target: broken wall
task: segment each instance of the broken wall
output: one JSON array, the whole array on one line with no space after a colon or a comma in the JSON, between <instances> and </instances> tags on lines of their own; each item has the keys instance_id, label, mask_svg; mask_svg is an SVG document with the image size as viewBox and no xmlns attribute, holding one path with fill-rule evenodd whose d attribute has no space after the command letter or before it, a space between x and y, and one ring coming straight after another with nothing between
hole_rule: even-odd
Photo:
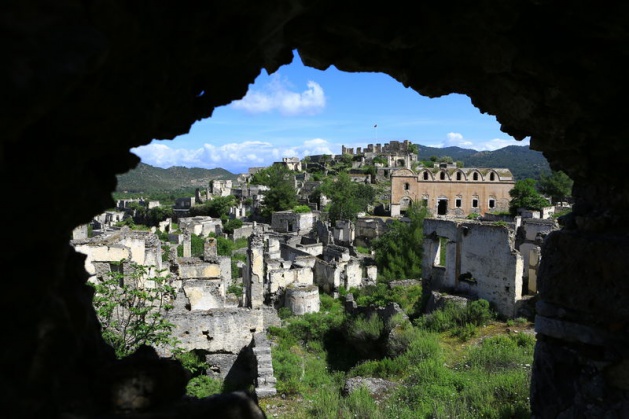
<instances>
[{"instance_id":1,"label":"broken wall","mask_svg":"<svg viewBox=\"0 0 629 419\"><path fill-rule=\"evenodd\" d=\"M501 225L487 225L479 223L458 223L453 221L426 219L424 223L424 253L422 266L424 283L431 290L449 290L461 293L467 293L489 301L502 316L513 317L516 313L516 304L522 297L523 259L514 246L515 236L514 232ZM440 267L443 257L441 246L446 246L445 263Z\"/></svg>"}]
</instances>

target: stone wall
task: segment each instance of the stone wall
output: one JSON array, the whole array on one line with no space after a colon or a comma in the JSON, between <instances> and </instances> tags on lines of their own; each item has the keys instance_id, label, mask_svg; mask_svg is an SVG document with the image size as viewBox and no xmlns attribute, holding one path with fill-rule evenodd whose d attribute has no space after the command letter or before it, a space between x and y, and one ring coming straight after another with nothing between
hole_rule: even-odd
<instances>
[{"instance_id":1,"label":"stone wall","mask_svg":"<svg viewBox=\"0 0 629 419\"><path fill-rule=\"evenodd\" d=\"M516 316L517 303L522 297L523 260L520 254L515 248L515 233L503 226L491 225L484 225L480 223L461 223L427 218L424 222L424 252L422 264L422 274L425 286L430 290L449 290L460 293L467 293L489 301L501 315L508 317ZM446 245L445 265L440 263L440 247Z\"/></svg>"},{"instance_id":2,"label":"stone wall","mask_svg":"<svg viewBox=\"0 0 629 419\"><path fill-rule=\"evenodd\" d=\"M211 234L215 234L219 235L222 234L222 223L220 219L215 219L208 216L197 216L193 217L189 217L179 218L179 225L181 230L199 236L203 236L207 237Z\"/></svg>"},{"instance_id":3,"label":"stone wall","mask_svg":"<svg viewBox=\"0 0 629 419\"><path fill-rule=\"evenodd\" d=\"M313 212L305 213L295 213L291 211L279 211L273 213L271 227L275 232L284 233L290 232L303 233L307 233L313 228L315 220L315 216Z\"/></svg>"},{"instance_id":4,"label":"stone wall","mask_svg":"<svg viewBox=\"0 0 629 419\"><path fill-rule=\"evenodd\" d=\"M165 317L174 324L173 337L179 339L181 348L188 350L201 350L213 353L225 352L234 354L238 354L242 349L250 344L254 333L264 330L263 315L262 311L242 308L233 308L229 309L214 309L210 311L172 312Z\"/></svg>"}]
</instances>

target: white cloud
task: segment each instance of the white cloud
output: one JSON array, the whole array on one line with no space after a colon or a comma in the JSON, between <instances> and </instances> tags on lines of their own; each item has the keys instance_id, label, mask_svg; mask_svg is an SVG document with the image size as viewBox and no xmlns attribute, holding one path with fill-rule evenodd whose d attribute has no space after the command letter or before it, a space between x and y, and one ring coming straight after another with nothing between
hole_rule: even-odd
<instances>
[{"instance_id":1,"label":"white cloud","mask_svg":"<svg viewBox=\"0 0 629 419\"><path fill-rule=\"evenodd\" d=\"M289 84L277 75L273 75L271 81L260 90L256 90L250 89L243 99L232 102L230 106L235 109L243 110L252 114L267 113L276 110L281 114L289 116L302 115L312 115L320 112L324 109L326 102L325 94L321 86L317 83L313 81L307 81L307 89L302 92L297 92L291 91Z\"/></svg>"},{"instance_id":2,"label":"white cloud","mask_svg":"<svg viewBox=\"0 0 629 419\"><path fill-rule=\"evenodd\" d=\"M463 148L473 148L473 142L464 139L462 134L458 133L451 132L447 134L447 139L445 142L445 147L455 146Z\"/></svg>"},{"instance_id":3,"label":"white cloud","mask_svg":"<svg viewBox=\"0 0 629 419\"><path fill-rule=\"evenodd\" d=\"M282 157L297 157L302 158L308 155L329 154L338 154L331 151L332 144L323 139L305 140L302 144L287 146L275 146L268 142L256 141L247 141L239 143L231 143L218 146L210 144L205 144L199 149L175 149L168 146L167 142L155 141L148 145L130 150L141 158L144 163L154 166L165 168L176 166L211 168L221 167L234 173L246 172L249 167L267 166L276 161L280 161Z\"/></svg>"},{"instance_id":4,"label":"white cloud","mask_svg":"<svg viewBox=\"0 0 629 419\"><path fill-rule=\"evenodd\" d=\"M447 134L447 138L443 144L438 145L438 147L447 147L454 146L481 151L492 151L512 145L522 146L529 145L529 137L521 141L518 141L514 139L503 139L497 138L485 141L474 141L464 138L463 134L451 132Z\"/></svg>"}]
</instances>

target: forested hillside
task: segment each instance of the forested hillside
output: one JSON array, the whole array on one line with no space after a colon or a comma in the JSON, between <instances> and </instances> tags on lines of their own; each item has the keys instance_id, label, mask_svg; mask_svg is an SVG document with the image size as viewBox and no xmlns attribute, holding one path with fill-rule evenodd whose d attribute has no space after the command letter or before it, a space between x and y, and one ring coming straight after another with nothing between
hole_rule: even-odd
<instances>
[{"instance_id":1,"label":"forested hillside","mask_svg":"<svg viewBox=\"0 0 629 419\"><path fill-rule=\"evenodd\" d=\"M455 161L462 161L465 167L494 167L507 168L511 170L516 180L521 180L527 178L539 179L541 173L550 172L550 167L546 159L542 153L531 149L527 146L509 146L493 151L479 151L457 147L452 147L438 148L419 145L419 160L428 160L433 156L440 157L449 156Z\"/></svg>"},{"instance_id":2,"label":"forested hillside","mask_svg":"<svg viewBox=\"0 0 629 419\"><path fill-rule=\"evenodd\" d=\"M204 188L211 179L230 179L235 180L238 176L222 168L209 169L195 168L189 168L178 166L165 169L155 167L144 163L140 163L137 167L129 172L118 176L118 182L116 192L143 193L148 193L162 191L170 191L200 187Z\"/></svg>"}]
</instances>

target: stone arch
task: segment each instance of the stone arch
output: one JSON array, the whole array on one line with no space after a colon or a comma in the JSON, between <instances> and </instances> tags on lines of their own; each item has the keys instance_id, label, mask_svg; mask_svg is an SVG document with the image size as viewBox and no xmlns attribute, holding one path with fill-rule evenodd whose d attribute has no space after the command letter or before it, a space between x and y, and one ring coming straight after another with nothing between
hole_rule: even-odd
<instances>
[{"instance_id":1,"label":"stone arch","mask_svg":"<svg viewBox=\"0 0 629 419\"><path fill-rule=\"evenodd\" d=\"M412 198L408 196L405 196L401 198L399 202L400 208L400 212L404 212L406 211L412 206L413 202Z\"/></svg>"},{"instance_id":2,"label":"stone arch","mask_svg":"<svg viewBox=\"0 0 629 419\"><path fill-rule=\"evenodd\" d=\"M622 100L627 84L624 68L615 64L627 48L629 11L619 2L601 8L597 3L579 5L567 15L561 4L546 3L541 7L528 2L487 2L470 9L458 3L421 2L420 13L410 16L405 6L392 3L376 8L321 2L310 3L236 2L216 11L211 3L155 8L148 13L123 3L58 1L56 8L32 7L14 1L4 10L17 20L0 24L9 39L3 58L2 173L40 173L13 179L5 185L5 196L20 196L24 190L37 190L55 224L43 237L36 224L7 223L5 236L14 238L13 246L3 253L5 290L12 295L30 295L36 308L6 325L5 335L21 337L7 344L7 352L16 355L3 360L4 388L11 390L6 399L32 410L31 418L53 412L76 416L105 409L99 405L95 383L101 382L102 367L112 360L108 347L102 343L91 306L82 259L67 243L72 230L111 206L117 176L137 166L139 160L130 150L156 138L168 139L187 132L193 122L210 116L214 109L244 96L248 86L263 69L270 73L292 60L292 51L296 48L305 64L321 70L333 65L342 70L385 72L407 87L431 98L454 93L467 94L481 112L495 115L503 131L519 140L530 137L532 148L543 152L554 170L563 170L575 181L573 215L560 231L548 235L539 272L539 297L536 327L537 337L531 401L534 416L581 416L595 411L611 417L628 408L626 354L615 350L627 337L622 325L629 323L629 288L626 283L629 225L629 179L607 169L625 166L629 150L622 109L611 105ZM35 235L46 252L27 270L15 261L25 260ZM4 304L5 317L23 310L23 301L16 299ZM24 219L39 219L39 208L21 208ZM165 391L165 402L176 398L177 391ZM596 294L589 290L594 277L598 287ZM549 42L557 32L562 34L560 42ZM589 391L591 382L597 382L596 395ZM45 334L42 325L60 333Z\"/></svg>"}]
</instances>

